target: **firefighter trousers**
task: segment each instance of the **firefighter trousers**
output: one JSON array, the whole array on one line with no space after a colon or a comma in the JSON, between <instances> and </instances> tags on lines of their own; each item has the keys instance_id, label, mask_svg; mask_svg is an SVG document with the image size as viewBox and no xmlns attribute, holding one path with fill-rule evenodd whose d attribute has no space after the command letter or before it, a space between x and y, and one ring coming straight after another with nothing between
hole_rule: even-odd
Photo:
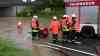
<instances>
[{"instance_id":1,"label":"firefighter trousers","mask_svg":"<svg viewBox=\"0 0 100 56\"><path fill-rule=\"evenodd\" d=\"M63 40L66 41L68 40L69 32L70 31L64 31L62 32Z\"/></svg>"}]
</instances>

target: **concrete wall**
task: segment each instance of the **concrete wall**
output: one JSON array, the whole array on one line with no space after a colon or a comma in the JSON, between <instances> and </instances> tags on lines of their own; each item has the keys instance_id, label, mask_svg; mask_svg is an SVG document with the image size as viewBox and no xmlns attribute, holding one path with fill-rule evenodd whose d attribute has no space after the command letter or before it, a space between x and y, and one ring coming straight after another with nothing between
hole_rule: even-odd
<instances>
[{"instance_id":1,"label":"concrete wall","mask_svg":"<svg viewBox=\"0 0 100 56\"><path fill-rule=\"evenodd\" d=\"M12 6L8 7L0 7L0 17L5 16L9 17L10 16L16 16L16 6Z\"/></svg>"},{"instance_id":2,"label":"concrete wall","mask_svg":"<svg viewBox=\"0 0 100 56\"><path fill-rule=\"evenodd\" d=\"M5 12L5 16L16 16L16 6L11 7L7 8L6 8Z\"/></svg>"},{"instance_id":3,"label":"concrete wall","mask_svg":"<svg viewBox=\"0 0 100 56\"><path fill-rule=\"evenodd\" d=\"M0 8L0 16L3 16L4 14L4 8Z\"/></svg>"}]
</instances>

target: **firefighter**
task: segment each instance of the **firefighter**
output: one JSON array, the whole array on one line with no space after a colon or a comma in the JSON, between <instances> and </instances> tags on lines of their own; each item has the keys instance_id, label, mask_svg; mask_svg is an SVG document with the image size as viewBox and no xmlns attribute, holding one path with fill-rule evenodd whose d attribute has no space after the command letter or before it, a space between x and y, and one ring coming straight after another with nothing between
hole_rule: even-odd
<instances>
[{"instance_id":1,"label":"firefighter","mask_svg":"<svg viewBox=\"0 0 100 56\"><path fill-rule=\"evenodd\" d=\"M71 42L74 43L81 44L79 43L81 42L77 41L79 37L79 33L77 27L78 29L77 23L78 23L77 19L78 19L76 15L74 14L72 14L71 19L72 17L71 22L72 20L71 27L71 31L69 35Z\"/></svg>"},{"instance_id":2,"label":"firefighter","mask_svg":"<svg viewBox=\"0 0 100 56\"><path fill-rule=\"evenodd\" d=\"M34 38L39 39L38 36L39 29L39 25L38 16L33 16L32 21L32 25L31 23L32 29L32 40L36 39Z\"/></svg>"},{"instance_id":3,"label":"firefighter","mask_svg":"<svg viewBox=\"0 0 100 56\"><path fill-rule=\"evenodd\" d=\"M77 16L74 14L72 14L72 29L75 30L76 30L76 26L75 26L77 22Z\"/></svg>"},{"instance_id":4,"label":"firefighter","mask_svg":"<svg viewBox=\"0 0 100 56\"><path fill-rule=\"evenodd\" d=\"M22 22L20 21L18 21L17 26L17 30L19 34L22 33L23 28L22 27Z\"/></svg>"},{"instance_id":5,"label":"firefighter","mask_svg":"<svg viewBox=\"0 0 100 56\"><path fill-rule=\"evenodd\" d=\"M69 41L68 38L70 28L69 19L69 15L64 15L61 20L60 23L60 25L61 29L64 42Z\"/></svg>"},{"instance_id":6,"label":"firefighter","mask_svg":"<svg viewBox=\"0 0 100 56\"><path fill-rule=\"evenodd\" d=\"M50 28L52 35L53 42L58 42L58 37L60 26L59 21L58 21L56 16L53 16L52 19L50 26Z\"/></svg>"}]
</instances>

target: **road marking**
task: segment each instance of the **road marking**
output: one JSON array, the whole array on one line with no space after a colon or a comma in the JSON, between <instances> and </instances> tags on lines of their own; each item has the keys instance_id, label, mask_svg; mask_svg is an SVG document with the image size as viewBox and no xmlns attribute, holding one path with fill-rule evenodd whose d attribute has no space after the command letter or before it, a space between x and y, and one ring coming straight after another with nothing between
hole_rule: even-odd
<instances>
[{"instance_id":1,"label":"road marking","mask_svg":"<svg viewBox=\"0 0 100 56\"><path fill-rule=\"evenodd\" d=\"M49 43L47 44L55 46L66 49L77 52L89 55L93 56L97 56L98 55L94 54L87 52L82 51L70 48L66 47L64 47L60 45Z\"/></svg>"},{"instance_id":2,"label":"road marking","mask_svg":"<svg viewBox=\"0 0 100 56\"><path fill-rule=\"evenodd\" d=\"M36 47L36 45L42 47L47 47L56 49L60 49L55 47L54 47L42 44L34 44Z\"/></svg>"},{"instance_id":3,"label":"road marking","mask_svg":"<svg viewBox=\"0 0 100 56\"><path fill-rule=\"evenodd\" d=\"M58 50L60 49L58 48L46 45L39 44L39 45L37 46L46 47Z\"/></svg>"},{"instance_id":4,"label":"road marking","mask_svg":"<svg viewBox=\"0 0 100 56\"><path fill-rule=\"evenodd\" d=\"M78 50L66 47L65 47L58 45L50 43L47 44L56 46L58 47L47 46L49 45L38 44L38 46L42 47L46 47L58 50L60 49L56 47L64 48L69 50L74 51L85 54L93 56L97 56L98 55L94 54L91 53Z\"/></svg>"},{"instance_id":5,"label":"road marking","mask_svg":"<svg viewBox=\"0 0 100 56\"><path fill-rule=\"evenodd\" d=\"M38 46L43 47L52 48L50 49L56 50L61 53L65 56L71 56L69 54L63 51L59 48L46 45L42 44L38 44Z\"/></svg>"}]
</instances>

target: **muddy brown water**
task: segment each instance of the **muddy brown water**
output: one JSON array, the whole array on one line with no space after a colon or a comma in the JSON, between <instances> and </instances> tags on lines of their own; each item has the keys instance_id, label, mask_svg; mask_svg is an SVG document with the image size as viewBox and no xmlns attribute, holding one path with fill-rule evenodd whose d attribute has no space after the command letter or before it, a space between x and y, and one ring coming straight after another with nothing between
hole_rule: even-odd
<instances>
[{"instance_id":1,"label":"muddy brown water","mask_svg":"<svg viewBox=\"0 0 100 56\"><path fill-rule=\"evenodd\" d=\"M60 51L57 51L53 49L51 49L46 46L39 44L34 44L33 46L35 47L32 48L33 54L33 56L64 56L64 54L59 52Z\"/></svg>"},{"instance_id":2,"label":"muddy brown water","mask_svg":"<svg viewBox=\"0 0 100 56\"><path fill-rule=\"evenodd\" d=\"M16 17L0 17L0 35L3 37L5 37L15 40L18 45L18 47L27 48L32 48L32 43L31 39L27 39L25 40L26 37L28 37L28 32L29 30L28 29L30 28L30 24L29 26L27 19L26 21L23 21L23 32L21 34L17 33L16 26L17 21L18 21Z\"/></svg>"},{"instance_id":3,"label":"muddy brown water","mask_svg":"<svg viewBox=\"0 0 100 56\"><path fill-rule=\"evenodd\" d=\"M48 48L43 48L44 47L32 46L32 40L31 40L31 35L28 32L30 32L30 20L22 20L23 23L23 32L21 34L18 34L16 30L16 24L18 20L17 19L16 17L0 17L0 35L2 37L8 38L16 42L17 45L16 46L20 47L20 48L27 48L27 49L30 49L33 52L33 56L35 55L36 56L36 55L39 55L41 53L41 55L43 55L44 56L45 55L45 56L62 56L61 54L53 50ZM49 53L53 51L53 53ZM34 50L36 51L34 52ZM33 50L32 47L33 47ZM36 52L37 49L37 52ZM35 44L33 43L33 44ZM38 51L40 51L38 52ZM35 49L34 48L35 48ZM47 52L47 53L46 53ZM35 54L34 53L35 53ZM36 54L37 53L37 54Z\"/></svg>"},{"instance_id":4,"label":"muddy brown water","mask_svg":"<svg viewBox=\"0 0 100 56\"><path fill-rule=\"evenodd\" d=\"M30 49L33 53L34 54L36 49L37 49L37 55L36 53L35 56L40 54L44 56L51 56L49 55L54 56L63 56L62 53L60 53L48 48L45 48L36 46L32 46L32 44L33 44L36 42L32 43L31 36L28 32L30 32L30 26L31 20L22 20L23 24L23 32L20 34L17 33L16 29L16 25L17 21L18 21L16 17L0 17L0 35L1 37L5 37L13 40L16 41L17 46L21 48L26 48ZM87 56L82 54L81 56L84 55L82 56ZM74 52L73 54L78 54ZM75 56L79 56L77 55L72 55ZM80 56L80 54L78 55ZM33 48L32 49L32 47L33 47ZM38 51L39 51L39 52L38 53ZM47 52L47 53L46 54L46 52ZM34 56L34 55L33 55L33 56Z\"/></svg>"}]
</instances>

